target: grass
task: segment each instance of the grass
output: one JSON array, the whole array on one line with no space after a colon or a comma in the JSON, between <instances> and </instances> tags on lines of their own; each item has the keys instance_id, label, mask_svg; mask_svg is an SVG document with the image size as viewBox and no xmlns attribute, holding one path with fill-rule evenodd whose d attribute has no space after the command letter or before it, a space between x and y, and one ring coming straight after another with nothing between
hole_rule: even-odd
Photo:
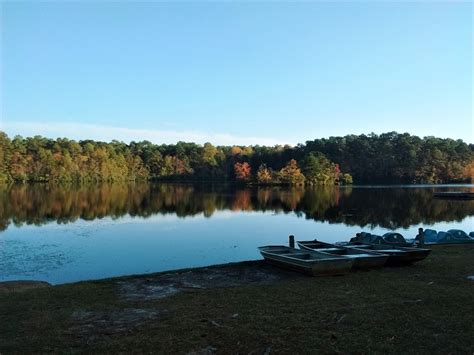
<instances>
[{"instance_id":1,"label":"grass","mask_svg":"<svg viewBox=\"0 0 474 355\"><path fill-rule=\"evenodd\" d=\"M474 350L474 281L468 280L467 275L474 275L474 246L445 246L435 248L427 259L413 266L352 273L346 276L313 278L305 277L288 278L269 284L252 284L235 287L192 289L162 299L144 300L127 300L119 295L117 283L135 278L108 279L0 294L0 353L63 352L98 352L219 353L349 353L461 353L472 354Z\"/></svg>"}]
</instances>

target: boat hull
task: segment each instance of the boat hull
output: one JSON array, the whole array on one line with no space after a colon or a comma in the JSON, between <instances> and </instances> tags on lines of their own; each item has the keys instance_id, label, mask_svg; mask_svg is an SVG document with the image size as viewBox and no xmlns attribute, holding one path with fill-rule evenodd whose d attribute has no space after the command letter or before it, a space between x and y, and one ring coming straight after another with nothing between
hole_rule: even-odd
<instances>
[{"instance_id":1,"label":"boat hull","mask_svg":"<svg viewBox=\"0 0 474 355\"><path fill-rule=\"evenodd\" d=\"M343 256L354 260L352 268L355 269L367 269L384 267L390 255L365 250L361 251L343 247L327 243L319 242L303 242L297 242L299 247L304 250L315 251L337 256Z\"/></svg>"},{"instance_id":2,"label":"boat hull","mask_svg":"<svg viewBox=\"0 0 474 355\"><path fill-rule=\"evenodd\" d=\"M390 246L378 245L355 245L351 248L362 250L372 250L383 253L389 255L386 264L388 266L398 266L409 265L420 261L425 259L429 255L431 251L430 249L413 248L397 247L395 248Z\"/></svg>"},{"instance_id":3,"label":"boat hull","mask_svg":"<svg viewBox=\"0 0 474 355\"><path fill-rule=\"evenodd\" d=\"M311 251L303 251L292 248L286 248L290 250L287 254L280 254L274 253L264 249L272 247L260 247L259 249L266 262L279 267L295 271L312 276L330 276L347 274L351 269L353 265L353 260L349 258L331 256ZM309 259L303 259L307 255Z\"/></svg>"},{"instance_id":4,"label":"boat hull","mask_svg":"<svg viewBox=\"0 0 474 355\"><path fill-rule=\"evenodd\" d=\"M353 268L356 269L367 269L380 268L386 265L387 262L389 257L388 255L383 255L379 256L374 256L363 258L364 257L355 258L354 261Z\"/></svg>"},{"instance_id":5,"label":"boat hull","mask_svg":"<svg viewBox=\"0 0 474 355\"><path fill-rule=\"evenodd\" d=\"M470 244L474 244L474 240L449 240L451 241L441 242L425 242L424 245L434 246L439 245L455 245Z\"/></svg>"}]
</instances>

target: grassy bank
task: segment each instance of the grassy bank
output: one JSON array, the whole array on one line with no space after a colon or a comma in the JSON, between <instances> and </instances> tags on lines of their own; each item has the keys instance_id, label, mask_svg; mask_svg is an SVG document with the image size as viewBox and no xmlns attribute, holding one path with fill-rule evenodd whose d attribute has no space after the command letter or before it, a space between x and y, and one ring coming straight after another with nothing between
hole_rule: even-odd
<instances>
[{"instance_id":1,"label":"grassy bank","mask_svg":"<svg viewBox=\"0 0 474 355\"><path fill-rule=\"evenodd\" d=\"M242 353L373 352L474 353L474 282L466 277L474 274L474 246L446 246L435 248L427 259L411 267L391 268L355 273L339 277L312 278L274 269L260 262L246 263L209 268L79 283L19 291L0 292L0 353L120 351L180 353Z\"/></svg>"}]
</instances>

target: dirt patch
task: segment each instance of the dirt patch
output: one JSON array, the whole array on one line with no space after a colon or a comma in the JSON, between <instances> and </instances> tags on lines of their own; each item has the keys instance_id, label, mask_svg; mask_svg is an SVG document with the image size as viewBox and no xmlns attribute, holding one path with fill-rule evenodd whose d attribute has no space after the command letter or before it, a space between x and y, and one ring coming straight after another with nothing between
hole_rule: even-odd
<instances>
[{"instance_id":1,"label":"dirt patch","mask_svg":"<svg viewBox=\"0 0 474 355\"><path fill-rule=\"evenodd\" d=\"M32 289L51 287L52 285L46 282L40 281L7 281L3 282L0 282L0 293L4 293L17 292Z\"/></svg>"},{"instance_id":2,"label":"dirt patch","mask_svg":"<svg viewBox=\"0 0 474 355\"><path fill-rule=\"evenodd\" d=\"M71 317L74 325L69 328L67 333L72 334L77 338L84 339L88 341L92 341L104 335L113 335L130 332L135 328L149 321L163 317L168 313L164 310L129 308L120 310L106 311L91 311L83 310L75 311Z\"/></svg>"},{"instance_id":3,"label":"dirt patch","mask_svg":"<svg viewBox=\"0 0 474 355\"><path fill-rule=\"evenodd\" d=\"M226 287L233 287L251 284L268 284L277 282L284 279L293 279L305 277L297 273L276 268L261 261L251 261L253 262L234 263L194 269L151 275L118 282L120 295L127 300L145 300L165 298L180 292L198 289L204 289Z\"/></svg>"}]
</instances>

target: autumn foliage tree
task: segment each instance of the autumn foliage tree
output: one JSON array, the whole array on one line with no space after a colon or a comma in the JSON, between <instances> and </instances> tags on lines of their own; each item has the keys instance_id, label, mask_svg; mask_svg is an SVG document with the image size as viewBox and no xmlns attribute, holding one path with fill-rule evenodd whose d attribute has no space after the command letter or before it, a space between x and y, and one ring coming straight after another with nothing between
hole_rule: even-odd
<instances>
[{"instance_id":1,"label":"autumn foliage tree","mask_svg":"<svg viewBox=\"0 0 474 355\"><path fill-rule=\"evenodd\" d=\"M473 160L465 167L463 173L467 181L474 182L474 160Z\"/></svg>"},{"instance_id":2,"label":"autumn foliage tree","mask_svg":"<svg viewBox=\"0 0 474 355\"><path fill-rule=\"evenodd\" d=\"M235 176L237 181L249 181L251 177L251 167L249 163L245 162L241 163L235 163L234 166L234 170Z\"/></svg>"},{"instance_id":3,"label":"autumn foliage tree","mask_svg":"<svg viewBox=\"0 0 474 355\"><path fill-rule=\"evenodd\" d=\"M280 170L279 175L280 182L284 184L289 184L294 185L303 184L305 180L305 177L298 166L298 165L296 161L297 160L291 159L285 167Z\"/></svg>"},{"instance_id":4,"label":"autumn foliage tree","mask_svg":"<svg viewBox=\"0 0 474 355\"><path fill-rule=\"evenodd\" d=\"M268 168L265 164L261 164L259 168L257 174L257 179L258 183L263 184L267 184L272 183L273 179L273 174L272 170Z\"/></svg>"}]
</instances>

